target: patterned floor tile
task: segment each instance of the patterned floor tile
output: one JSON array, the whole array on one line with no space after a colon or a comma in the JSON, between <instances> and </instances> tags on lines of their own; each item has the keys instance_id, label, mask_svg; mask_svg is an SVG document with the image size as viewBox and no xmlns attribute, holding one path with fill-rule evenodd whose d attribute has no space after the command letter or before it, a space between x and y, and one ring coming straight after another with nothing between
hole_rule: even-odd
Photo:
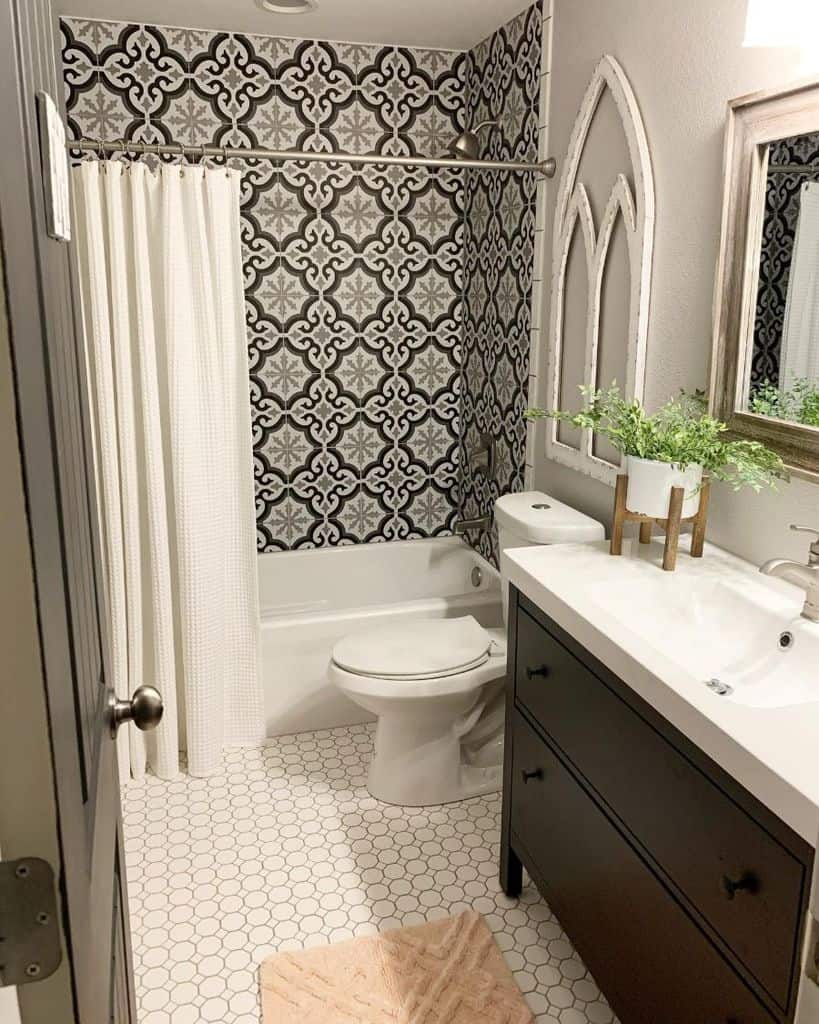
<instances>
[{"instance_id":1,"label":"patterned floor tile","mask_svg":"<svg viewBox=\"0 0 819 1024\"><path fill-rule=\"evenodd\" d=\"M129 783L124 792L125 849L140 1024L259 1024L257 964L275 951L299 949L417 923L473 908L483 914L540 1024L613 1024L614 1016L549 909L530 883L518 901L506 898L497 881L500 815L500 794L429 808L401 808L380 803L368 795L364 782L372 745L372 726L357 726L277 738L261 748L230 750L220 773L205 780L184 776L170 783L151 776Z\"/></svg>"}]
</instances>

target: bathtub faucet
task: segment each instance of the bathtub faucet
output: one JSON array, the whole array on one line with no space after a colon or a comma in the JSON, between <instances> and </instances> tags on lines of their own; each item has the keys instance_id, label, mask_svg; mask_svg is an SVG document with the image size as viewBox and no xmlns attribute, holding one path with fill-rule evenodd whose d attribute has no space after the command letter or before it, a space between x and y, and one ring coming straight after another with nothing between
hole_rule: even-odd
<instances>
[{"instance_id":1,"label":"bathtub faucet","mask_svg":"<svg viewBox=\"0 0 819 1024\"><path fill-rule=\"evenodd\" d=\"M464 536L471 531L488 531L491 525L491 516L489 514L475 518L459 520L454 523L453 529L455 536Z\"/></svg>"}]
</instances>

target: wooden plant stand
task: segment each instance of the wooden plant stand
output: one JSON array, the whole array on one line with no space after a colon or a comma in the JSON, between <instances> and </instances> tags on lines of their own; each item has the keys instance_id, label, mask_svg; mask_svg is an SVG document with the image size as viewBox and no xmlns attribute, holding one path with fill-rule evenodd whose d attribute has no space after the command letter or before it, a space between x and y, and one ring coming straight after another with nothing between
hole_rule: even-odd
<instances>
[{"instance_id":1,"label":"wooden plant stand","mask_svg":"<svg viewBox=\"0 0 819 1024\"><path fill-rule=\"evenodd\" d=\"M629 511L626 507L628 475L618 474L616 484L614 511L610 551L611 555L621 555L624 526L626 522L639 522L639 542L646 545L651 541L653 525L657 524L665 529L665 541L663 569L667 571L675 571L682 523L693 523L693 529L690 550L691 557L702 557L710 492L710 481L704 479L700 492L700 500L697 513L693 516L683 518L681 514L685 495L684 487L672 487L667 518L656 518Z\"/></svg>"}]
</instances>

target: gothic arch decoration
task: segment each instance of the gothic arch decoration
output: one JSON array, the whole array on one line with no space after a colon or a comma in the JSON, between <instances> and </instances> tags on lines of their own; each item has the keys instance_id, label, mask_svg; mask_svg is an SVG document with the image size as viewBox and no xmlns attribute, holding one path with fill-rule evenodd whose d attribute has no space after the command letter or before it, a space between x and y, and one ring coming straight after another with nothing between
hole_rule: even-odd
<instances>
[{"instance_id":1,"label":"gothic arch decoration","mask_svg":"<svg viewBox=\"0 0 819 1024\"><path fill-rule=\"evenodd\" d=\"M654 225L654 182L647 140L637 100L620 64L608 54L599 61L582 101L572 134L558 190L553 238L550 337L547 385L548 408L559 407L564 350L565 295L567 270L573 245L584 246L587 288L583 384L594 388L597 379L603 283L611 242L619 217L622 221L627 245L630 283L625 381L620 383L627 397L643 397ZM607 88L613 99L627 143L631 167L622 169L616 177L598 227L596 227L587 189L579 175L581 161L601 98ZM591 432L583 431L578 448L558 440L558 422L547 421L546 453L551 459L613 485L619 467L594 453Z\"/></svg>"}]
</instances>

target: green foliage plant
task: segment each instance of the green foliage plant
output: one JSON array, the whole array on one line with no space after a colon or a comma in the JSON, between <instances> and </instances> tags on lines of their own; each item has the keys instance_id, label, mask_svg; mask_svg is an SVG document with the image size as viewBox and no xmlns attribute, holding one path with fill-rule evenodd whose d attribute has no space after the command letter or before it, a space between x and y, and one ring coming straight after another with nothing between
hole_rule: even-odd
<instances>
[{"instance_id":1,"label":"green foliage plant","mask_svg":"<svg viewBox=\"0 0 819 1024\"><path fill-rule=\"evenodd\" d=\"M735 491L747 486L758 493L764 488L776 489L778 480L788 478L781 457L759 442L726 438L727 425L709 415L703 392L683 393L668 402L650 416L639 401L625 399L615 381L608 388L601 390L581 386L579 390L584 400L584 408L574 413L558 410L550 411L534 408L526 411L525 418L532 420L550 418L566 422L574 427L589 430L605 438L621 454L672 464L683 470L692 465L700 465L711 478L727 482Z\"/></svg>"}]
</instances>

